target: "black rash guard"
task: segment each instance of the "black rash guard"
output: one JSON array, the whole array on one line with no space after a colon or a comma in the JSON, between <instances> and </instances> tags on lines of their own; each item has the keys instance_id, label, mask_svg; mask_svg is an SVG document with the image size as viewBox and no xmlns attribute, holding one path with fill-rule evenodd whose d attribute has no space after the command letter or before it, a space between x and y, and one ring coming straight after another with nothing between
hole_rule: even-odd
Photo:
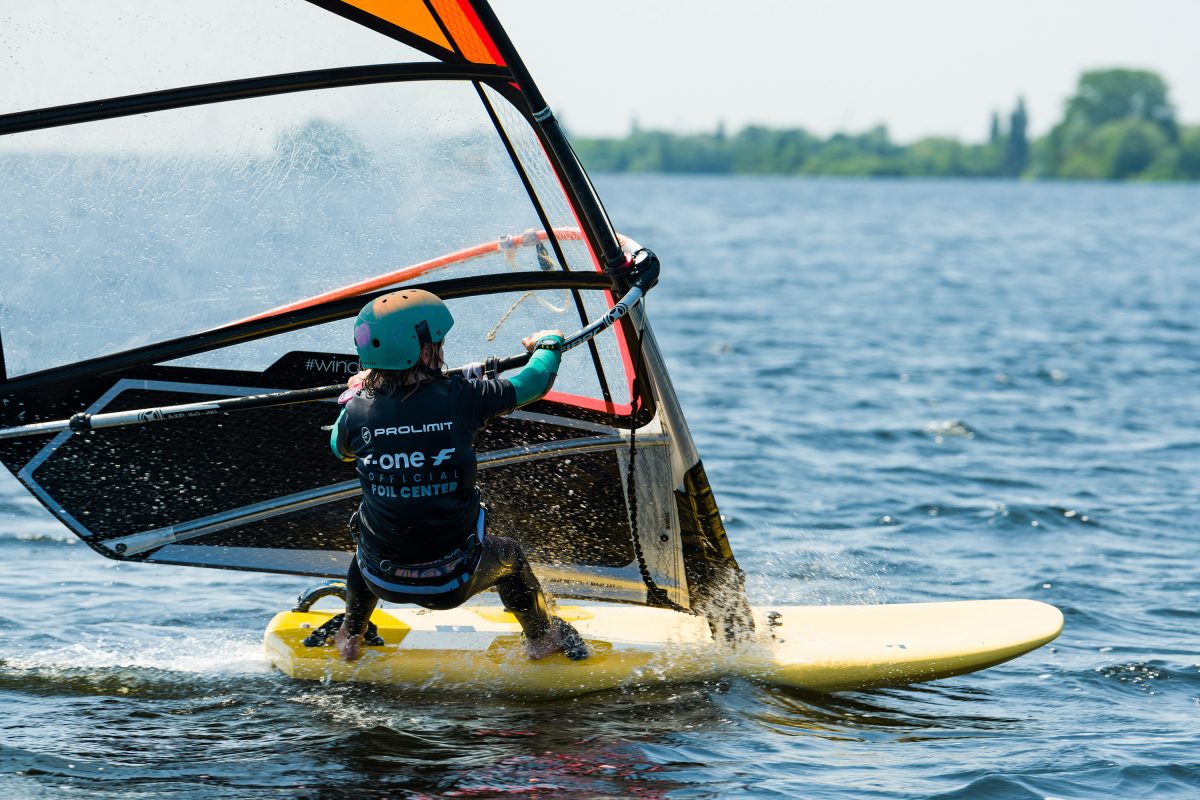
<instances>
[{"instance_id":1,"label":"black rash guard","mask_svg":"<svg viewBox=\"0 0 1200 800\"><path fill-rule=\"evenodd\" d=\"M517 393L509 379L469 380L459 375L422 385L410 395L405 387L386 395L359 391L347 402L330 439L343 460L354 460L362 488L360 542L367 551L398 562L412 564L433 561L461 547L474 532L480 510L473 437L492 418L513 412L517 404Z\"/></svg>"}]
</instances>

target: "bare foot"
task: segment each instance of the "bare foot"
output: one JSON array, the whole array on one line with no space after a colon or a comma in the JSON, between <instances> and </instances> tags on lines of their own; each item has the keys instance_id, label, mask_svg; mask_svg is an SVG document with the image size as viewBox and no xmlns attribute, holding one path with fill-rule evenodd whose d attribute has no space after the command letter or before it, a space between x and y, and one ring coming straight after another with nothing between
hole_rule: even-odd
<instances>
[{"instance_id":1,"label":"bare foot","mask_svg":"<svg viewBox=\"0 0 1200 800\"><path fill-rule=\"evenodd\" d=\"M561 642L557 630L553 627L546 634L535 639L525 639L525 650L527 657L531 660L539 660L561 650Z\"/></svg>"},{"instance_id":2,"label":"bare foot","mask_svg":"<svg viewBox=\"0 0 1200 800\"><path fill-rule=\"evenodd\" d=\"M589 652L588 647L578 632L571 625L560 618L552 617L550 630L544 635L535 639L527 639L525 646L527 657L531 660L539 660L557 652L563 652L571 661L587 659Z\"/></svg>"},{"instance_id":3,"label":"bare foot","mask_svg":"<svg viewBox=\"0 0 1200 800\"><path fill-rule=\"evenodd\" d=\"M354 662L362 656L364 641L364 635L350 636L344 624L336 632L334 636L334 642L341 657L348 662Z\"/></svg>"}]
</instances>

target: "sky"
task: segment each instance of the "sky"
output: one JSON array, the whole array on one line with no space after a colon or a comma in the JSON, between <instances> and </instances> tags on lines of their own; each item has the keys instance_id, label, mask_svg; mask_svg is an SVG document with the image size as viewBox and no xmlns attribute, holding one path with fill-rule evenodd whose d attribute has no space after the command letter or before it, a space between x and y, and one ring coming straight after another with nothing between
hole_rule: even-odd
<instances>
[{"instance_id":1,"label":"sky","mask_svg":"<svg viewBox=\"0 0 1200 800\"><path fill-rule=\"evenodd\" d=\"M907 142L928 135L949 135L969 142L985 139L993 110L1007 115L1020 95L1026 99L1033 134L1043 134L1058 120L1082 70L1118 66L1154 69L1165 77L1182 121L1200 125L1200 0L692 0L490 0L544 94L573 135L622 135L635 119L641 127L683 131L736 130L749 124L806 128L821 135L887 125L894 141ZM352 63L376 63L397 59L396 43L300 0L207 0L203 3L96 0L0 0L0 112L217 80ZM343 91L324 115L359 120L370 119L381 93ZM43 147L66 146L42 135ZM69 130L59 138L75 140L82 132Z\"/></svg>"},{"instance_id":2,"label":"sky","mask_svg":"<svg viewBox=\"0 0 1200 800\"><path fill-rule=\"evenodd\" d=\"M722 120L731 132L749 124L805 128L822 135L887 124L894 140L903 142L929 135L950 135L970 142L985 139L993 109L1007 115L1020 95L1026 99L1032 133L1042 134L1061 118L1062 108L1083 70L1115 66L1155 69L1167 80L1181 120L1200 125L1200 0L776 0L605 0L591 3L490 0L549 102L576 135L620 135L635 117L641 127L691 131L712 130Z\"/></svg>"}]
</instances>

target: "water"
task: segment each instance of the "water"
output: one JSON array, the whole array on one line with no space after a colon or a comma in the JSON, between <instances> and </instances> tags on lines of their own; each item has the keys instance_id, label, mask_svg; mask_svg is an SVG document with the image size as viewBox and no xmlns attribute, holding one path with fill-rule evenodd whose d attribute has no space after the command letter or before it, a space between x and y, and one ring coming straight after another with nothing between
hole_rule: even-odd
<instances>
[{"instance_id":1,"label":"water","mask_svg":"<svg viewBox=\"0 0 1200 800\"><path fill-rule=\"evenodd\" d=\"M421 696L383 688L297 684L266 670L258 649L262 628L308 581L281 577L108 562L76 543L7 476L0 483L0 710L0 796L57 797L84 790L94 797L548 797L1063 798L1200 796L1199 526L1192 507L1200 491L1200 365L1195 345L1200 307L1200 189L1193 187L707 178L601 177L600 189L621 229L660 252L665 278L649 299L652 318L756 602L851 603L1015 596L1052 602L1066 613L1066 630L1054 645L982 673L910 688L822 697L734 680L546 702Z\"/></svg>"}]
</instances>

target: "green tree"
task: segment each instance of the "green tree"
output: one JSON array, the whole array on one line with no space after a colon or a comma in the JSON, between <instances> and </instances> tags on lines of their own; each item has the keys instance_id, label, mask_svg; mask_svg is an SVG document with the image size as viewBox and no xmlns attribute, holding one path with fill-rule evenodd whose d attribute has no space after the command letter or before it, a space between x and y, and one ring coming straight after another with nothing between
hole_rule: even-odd
<instances>
[{"instance_id":1,"label":"green tree","mask_svg":"<svg viewBox=\"0 0 1200 800\"><path fill-rule=\"evenodd\" d=\"M953 139L942 137L930 137L918 141L907 148L900 160L903 175L941 177L961 176L966 174L964 147L961 143Z\"/></svg>"},{"instance_id":2,"label":"green tree","mask_svg":"<svg viewBox=\"0 0 1200 800\"><path fill-rule=\"evenodd\" d=\"M1067 156L1061 170L1061 177L1120 180L1141 177L1151 177L1142 175L1153 163L1170 158L1172 148L1161 129L1148 121L1136 119L1121 119L1103 124L1084 142ZM1154 177L1166 177L1161 172Z\"/></svg>"},{"instance_id":3,"label":"green tree","mask_svg":"<svg viewBox=\"0 0 1200 800\"><path fill-rule=\"evenodd\" d=\"M1163 78L1145 70L1115 69L1090 71L1081 76L1075 93L1066 104L1063 118L1045 137L1030 141L1028 112L1020 97L1006 119L993 111L987 142L968 145L949 138L929 137L906 147L893 143L884 125L859 134L837 133L824 140L801 129L772 129L753 125L731 135L720 122L712 133L686 135L641 130L634 119L629 135L621 139L576 139L576 150L589 169L600 171L685 172L883 176L896 175L966 177L1022 175L1115 180L1200 179L1200 127L1179 128Z\"/></svg>"},{"instance_id":4,"label":"green tree","mask_svg":"<svg viewBox=\"0 0 1200 800\"><path fill-rule=\"evenodd\" d=\"M1177 163L1178 171L1178 177L1193 180L1200 180L1200 126L1182 128L1179 136L1178 159Z\"/></svg>"},{"instance_id":5,"label":"green tree","mask_svg":"<svg viewBox=\"0 0 1200 800\"><path fill-rule=\"evenodd\" d=\"M801 129L772 130L761 126L752 126L744 129L729 140L731 169L735 172L746 174L798 174L821 143L816 137Z\"/></svg>"},{"instance_id":6,"label":"green tree","mask_svg":"<svg viewBox=\"0 0 1200 800\"><path fill-rule=\"evenodd\" d=\"M667 143L667 134L653 131L639 131L630 134L627 140L628 147L623 160L625 170L633 172L665 172Z\"/></svg>"},{"instance_id":7,"label":"green tree","mask_svg":"<svg viewBox=\"0 0 1200 800\"><path fill-rule=\"evenodd\" d=\"M803 172L807 174L820 175L870 176L894 176L903 174L900 158L902 149L891 142L886 127L880 125L860 135L835 134L817 148L813 156L804 163Z\"/></svg>"},{"instance_id":8,"label":"green tree","mask_svg":"<svg viewBox=\"0 0 1200 800\"><path fill-rule=\"evenodd\" d=\"M1009 132L1004 144L1004 152L1001 165L1003 174L1009 176L1017 176L1024 172L1028 165L1029 159L1029 144L1027 136L1028 119L1023 98L1018 98L1017 104L1009 118Z\"/></svg>"},{"instance_id":9,"label":"green tree","mask_svg":"<svg viewBox=\"0 0 1200 800\"><path fill-rule=\"evenodd\" d=\"M729 148L713 134L681 135L665 134L663 157L664 171L671 172L698 173L725 173L730 171Z\"/></svg>"},{"instance_id":10,"label":"green tree","mask_svg":"<svg viewBox=\"0 0 1200 800\"><path fill-rule=\"evenodd\" d=\"M1078 126L1092 130L1106 123L1126 119L1144 120L1158 126L1170 141L1176 140L1177 128L1174 109L1169 100L1167 83L1158 75L1152 71L1124 69L1086 71L1079 80L1075 95L1068 101L1064 123L1069 127Z\"/></svg>"},{"instance_id":11,"label":"green tree","mask_svg":"<svg viewBox=\"0 0 1200 800\"><path fill-rule=\"evenodd\" d=\"M1037 148L1037 172L1042 175L1065 177L1113 177L1112 171L1126 172L1129 164L1140 163L1140 155L1118 159L1124 166L1112 162L1115 143L1130 136L1127 146L1130 154L1142 147L1148 147L1151 138L1140 125L1112 128L1099 139L1095 139L1103 127L1117 123L1144 123L1155 128L1167 143L1176 142L1178 129L1165 80L1151 71L1124 69L1087 71L1080 77L1075 94L1067 101L1064 118L1049 134L1044 144Z\"/></svg>"}]
</instances>

